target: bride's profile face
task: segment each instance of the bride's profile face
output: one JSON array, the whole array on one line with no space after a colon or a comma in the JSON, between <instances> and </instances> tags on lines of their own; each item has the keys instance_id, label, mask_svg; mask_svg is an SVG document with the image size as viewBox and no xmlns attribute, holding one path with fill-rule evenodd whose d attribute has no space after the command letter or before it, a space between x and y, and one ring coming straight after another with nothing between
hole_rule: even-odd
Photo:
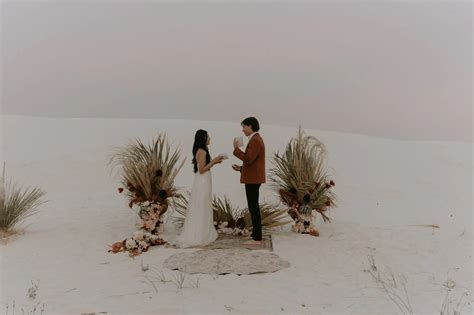
<instances>
[{"instance_id":1,"label":"bride's profile face","mask_svg":"<svg viewBox=\"0 0 474 315\"><path fill-rule=\"evenodd\" d=\"M206 144L207 145L211 144L210 143L210 139L211 139L209 135L207 135Z\"/></svg>"}]
</instances>

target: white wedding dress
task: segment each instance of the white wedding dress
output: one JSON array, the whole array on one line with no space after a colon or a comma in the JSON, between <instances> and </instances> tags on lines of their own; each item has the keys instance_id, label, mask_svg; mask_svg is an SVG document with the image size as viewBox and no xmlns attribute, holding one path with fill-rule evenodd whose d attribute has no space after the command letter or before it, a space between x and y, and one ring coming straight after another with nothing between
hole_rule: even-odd
<instances>
[{"instance_id":1,"label":"white wedding dress","mask_svg":"<svg viewBox=\"0 0 474 315\"><path fill-rule=\"evenodd\" d=\"M217 240L218 234L214 226L212 203L212 179L211 172L208 171L202 174L198 172L195 173L191 192L191 196L189 201L184 224L181 233L177 238L175 245L182 248L207 245Z\"/></svg>"}]
</instances>

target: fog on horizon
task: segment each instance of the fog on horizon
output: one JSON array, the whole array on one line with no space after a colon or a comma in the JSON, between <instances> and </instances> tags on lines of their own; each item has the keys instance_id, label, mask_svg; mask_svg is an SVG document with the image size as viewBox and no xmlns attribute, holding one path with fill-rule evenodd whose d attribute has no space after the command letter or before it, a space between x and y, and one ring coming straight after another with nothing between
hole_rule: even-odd
<instances>
[{"instance_id":1,"label":"fog on horizon","mask_svg":"<svg viewBox=\"0 0 474 315\"><path fill-rule=\"evenodd\" d=\"M2 85L1 114L59 117L103 117L188 119L239 122L248 115L255 115L265 124L292 126L301 125L305 128L357 133L405 140L441 140L472 141L472 5L470 1L371 1L262 2L159 2L71 1L1 2Z\"/></svg>"}]
</instances>

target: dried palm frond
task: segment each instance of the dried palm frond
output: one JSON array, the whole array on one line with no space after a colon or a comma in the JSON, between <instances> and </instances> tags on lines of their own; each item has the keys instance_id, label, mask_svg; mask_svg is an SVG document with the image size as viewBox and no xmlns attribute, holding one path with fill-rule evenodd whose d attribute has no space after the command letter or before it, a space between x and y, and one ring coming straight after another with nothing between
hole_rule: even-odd
<instances>
[{"instance_id":1,"label":"dried palm frond","mask_svg":"<svg viewBox=\"0 0 474 315\"><path fill-rule=\"evenodd\" d=\"M275 153L273 160L274 168L270 170L270 178L273 182L273 186L279 189L283 188L288 191L292 191L292 189L300 190L313 188L314 184L322 179L325 173L324 164L324 160L326 156L326 150L324 144L316 138L311 136L305 136L300 126L297 137L290 140L283 154Z\"/></svg>"},{"instance_id":2,"label":"dried palm frond","mask_svg":"<svg viewBox=\"0 0 474 315\"><path fill-rule=\"evenodd\" d=\"M233 208L226 196L224 199L214 196L212 201L213 217L214 222L227 222L232 225L233 224L229 222L235 222L234 218L236 213L237 213L237 209ZM176 226L181 227L183 226L185 217L186 217L186 212L189 205L189 200L191 196L190 192L188 190L187 193L182 195L173 203L172 207L176 212L178 214L173 216L173 222Z\"/></svg>"},{"instance_id":3,"label":"dried palm frond","mask_svg":"<svg viewBox=\"0 0 474 315\"><path fill-rule=\"evenodd\" d=\"M24 189L15 185L11 182L4 186L3 179L0 184L2 192L2 200L0 200L0 229L8 231L27 218L37 213L38 211L38 207L45 202L42 198L45 194L41 189L37 187Z\"/></svg>"},{"instance_id":4,"label":"dried palm frond","mask_svg":"<svg viewBox=\"0 0 474 315\"><path fill-rule=\"evenodd\" d=\"M248 229L252 227L251 217L248 209L240 209L233 206L232 205L227 197L222 198L214 196L212 204L213 204L213 220L219 225L220 223L227 222L227 228L233 228ZM269 204L263 203L260 206L262 225L263 230L268 230L292 222L288 220L283 221L287 215L286 210ZM179 227L183 226L186 214L186 210L188 206L188 199L190 195L188 191L187 198L183 196L172 206L178 214L173 217L173 223Z\"/></svg>"},{"instance_id":5,"label":"dried palm frond","mask_svg":"<svg viewBox=\"0 0 474 315\"><path fill-rule=\"evenodd\" d=\"M314 210L318 212L322 215L324 222L329 221L329 217L325 213L329 207L335 206L336 196L332 191L330 187L334 186L334 182L329 180L325 165L325 161L327 153L324 145L321 141L314 137L305 135L300 126L297 136L291 139L287 145L283 154L275 153L273 159L273 167L270 171L270 178L273 187L278 193L282 202L290 208L298 207L301 214L309 214Z\"/></svg>"},{"instance_id":6,"label":"dried palm frond","mask_svg":"<svg viewBox=\"0 0 474 315\"><path fill-rule=\"evenodd\" d=\"M181 228L184 224L184 220L186 215L186 211L189 205L190 193L189 191L184 192L186 193L178 194L175 199L174 197L170 206L175 212L176 213L172 215L172 221L177 227Z\"/></svg>"},{"instance_id":7,"label":"dried palm frond","mask_svg":"<svg viewBox=\"0 0 474 315\"><path fill-rule=\"evenodd\" d=\"M181 152L179 148L173 150L163 134L160 134L147 145L145 145L138 139L121 148L117 148L115 153L112 156L109 163L113 169L120 166L122 172L121 179L123 185L130 200L129 207L133 206L133 204L146 201L152 201L162 203L167 203L167 198L176 196L176 189L174 185L175 178L183 166L185 161L179 161Z\"/></svg>"},{"instance_id":8,"label":"dried palm frond","mask_svg":"<svg viewBox=\"0 0 474 315\"><path fill-rule=\"evenodd\" d=\"M261 221L262 225L262 229L268 231L272 229L293 222L288 219L287 209L282 209L277 206L266 203L262 203L258 206L260 206ZM252 227L252 223L250 211L246 208L247 209L242 210L240 216L244 218L246 227Z\"/></svg>"},{"instance_id":9,"label":"dried palm frond","mask_svg":"<svg viewBox=\"0 0 474 315\"><path fill-rule=\"evenodd\" d=\"M235 228L235 225L237 218L238 209L233 207L230 202L226 195L223 199L216 196L215 195L212 202L213 210L213 216L214 222L218 223L223 222L228 222L228 228Z\"/></svg>"}]
</instances>

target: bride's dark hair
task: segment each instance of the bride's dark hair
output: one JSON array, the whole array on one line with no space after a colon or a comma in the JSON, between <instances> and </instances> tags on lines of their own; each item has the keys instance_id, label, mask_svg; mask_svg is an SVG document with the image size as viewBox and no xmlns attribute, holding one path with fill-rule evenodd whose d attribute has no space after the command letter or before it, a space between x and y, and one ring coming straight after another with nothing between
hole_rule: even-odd
<instances>
[{"instance_id":1,"label":"bride's dark hair","mask_svg":"<svg viewBox=\"0 0 474 315\"><path fill-rule=\"evenodd\" d=\"M207 131L200 129L196 131L193 148L192 150L193 158L192 162L194 166L194 174L198 171L196 158L196 154L198 150L199 149L203 149L206 153L206 166L209 162L210 164L211 158L208 150L207 143L208 135Z\"/></svg>"}]
</instances>

